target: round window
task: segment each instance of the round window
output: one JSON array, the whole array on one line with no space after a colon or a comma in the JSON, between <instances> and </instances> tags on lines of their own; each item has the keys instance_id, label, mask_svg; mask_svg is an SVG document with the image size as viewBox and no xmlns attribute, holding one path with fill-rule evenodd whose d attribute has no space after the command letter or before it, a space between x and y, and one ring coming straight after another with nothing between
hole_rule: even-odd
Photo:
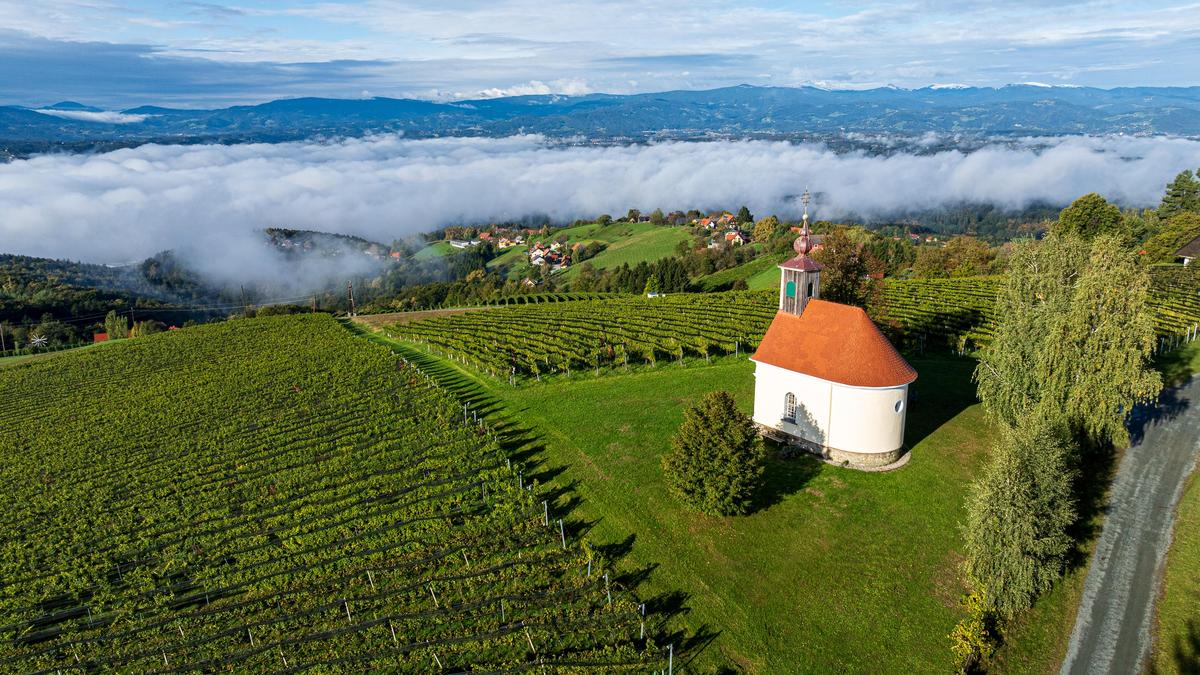
<instances>
[{"instance_id":1,"label":"round window","mask_svg":"<svg viewBox=\"0 0 1200 675\"><path fill-rule=\"evenodd\" d=\"M904 400L897 400L894 406L896 413L900 413L904 407Z\"/></svg>"}]
</instances>

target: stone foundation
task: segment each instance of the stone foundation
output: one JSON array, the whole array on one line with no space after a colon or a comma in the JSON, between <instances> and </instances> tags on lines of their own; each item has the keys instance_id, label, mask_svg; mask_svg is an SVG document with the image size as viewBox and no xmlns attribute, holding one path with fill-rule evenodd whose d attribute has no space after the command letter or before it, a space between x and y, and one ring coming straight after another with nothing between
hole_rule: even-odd
<instances>
[{"instance_id":1,"label":"stone foundation","mask_svg":"<svg viewBox=\"0 0 1200 675\"><path fill-rule=\"evenodd\" d=\"M858 469L873 469L896 463L905 453L905 449L901 447L888 452L872 453L861 453L842 450L818 444L808 440L782 432L778 429L757 424L761 434L766 437L788 446L798 448L818 456L831 463L842 465Z\"/></svg>"}]
</instances>

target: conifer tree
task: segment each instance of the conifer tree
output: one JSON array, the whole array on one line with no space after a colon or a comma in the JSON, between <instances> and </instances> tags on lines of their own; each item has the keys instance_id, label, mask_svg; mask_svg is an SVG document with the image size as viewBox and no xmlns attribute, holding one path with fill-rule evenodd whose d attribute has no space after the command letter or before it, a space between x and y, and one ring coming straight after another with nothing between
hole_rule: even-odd
<instances>
[{"instance_id":1,"label":"conifer tree","mask_svg":"<svg viewBox=\"0 0 1200 675\"><path fill-rule=\"evenodd\" d=\"M110 310L106 316L104 322L105 330L111 340L122 339L129 337L129 330L127 318L118 314L115 310Z\"/></svg>"},{"instance_id":2,"label":"conifer tree","mask_svg":"<svg viewBox=\"0 0 1200 675\"><path fill-rule=\"evenodd\" d=\"M685 419L672 441L674 450L663 458L664 473L671 492L684 502L702 512L712 515L731 515L747 513L751 509L754 494L761 486L764 471L765 453L751 418L737 409L733 396L723 390L708 393L685 412Z\"/></svg>"},{"instance_id":3,"label":"conifer tree","mask_svg":"<svg viewBox=\"0 0 1200 675\"><path fill-rule=\"evenodd\" d=\"M1158 209L1158 217L1164 220L1184 212L1200 213L1200 178L1188 169L1180 173L1167 187L1166 192Z\"/></svg>"}]
</instances>

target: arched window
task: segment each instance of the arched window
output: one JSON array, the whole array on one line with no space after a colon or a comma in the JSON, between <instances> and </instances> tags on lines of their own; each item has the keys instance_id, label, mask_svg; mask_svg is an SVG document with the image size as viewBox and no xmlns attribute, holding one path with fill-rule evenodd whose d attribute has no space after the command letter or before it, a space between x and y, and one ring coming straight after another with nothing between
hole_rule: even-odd
<instances>
[{"instance_id":1,"label":"arched window","mask_svg":"<svg viewBox=\"0 0 1200 675\"><path fill-rule=\"evenodd\" d=\"M796 298L796 285L795 281L787 281L785 286L786 290L786 298Z\"/></svg>"},{"instance_id":2,"label":"arched window","mask_svg":"<svg viewBox=\"0 0 1200 675\"><path fill-rule=\"evenodd\" d=\"M794 394L789 392L785 395L783 420L794 423L796 418L796 398Z\"/></svg>"}]
</instances>

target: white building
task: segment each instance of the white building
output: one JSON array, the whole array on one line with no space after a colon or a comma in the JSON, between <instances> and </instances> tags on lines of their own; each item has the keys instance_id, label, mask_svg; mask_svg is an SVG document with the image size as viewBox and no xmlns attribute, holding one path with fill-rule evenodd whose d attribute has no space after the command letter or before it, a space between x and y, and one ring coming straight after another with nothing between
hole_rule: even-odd
<instances>
[{"instance_id":1,"label":"white building","mask_svg":"<svg viewBox=\"0 0 1200 675\"><path fill-rule=\"evenodd\" d=\"M830 460L861 468L885 466L902 457L908 387L918 376L861 308L819 300L821 266L807 256L812 247L806 212L801 233L794 246L798 255L780 265L782 272L779 309L754 356L756 381L753 419L768 436L803 447Z\"/></svg>"}]
</instances>

